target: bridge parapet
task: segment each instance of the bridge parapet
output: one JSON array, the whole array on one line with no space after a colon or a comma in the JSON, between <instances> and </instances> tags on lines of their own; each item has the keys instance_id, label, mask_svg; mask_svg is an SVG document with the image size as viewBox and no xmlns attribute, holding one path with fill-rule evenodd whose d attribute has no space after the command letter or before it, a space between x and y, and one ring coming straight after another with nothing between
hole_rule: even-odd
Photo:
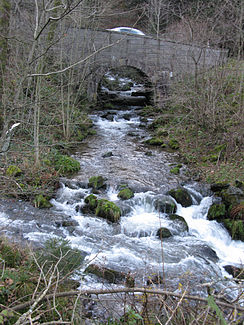
<instances>
[{"instance_id":1,"label":"bridge parapet","mask_svg":"<svg viewBox=\"0 0 244 325\"><path fill-rule=\"evenodd\" d=\"M195 46L158 39L148 36L144 36L133 34L126 34L112 31L102 30L76 29L70 28L66 34L64 42L66 50L66 60L70 63L89 57L84 65L90 71L91 79L89 92L94 95L96 93L99 80L108 69L124 66L132 66L144 72L155 86L157 89L157 84L160 84L165 77L165 73L170 74L177 78L187 73L193 74L197 71L209 69L224 62L227 57L227 51L206 47Z\"/></svg>"}]
</instances>

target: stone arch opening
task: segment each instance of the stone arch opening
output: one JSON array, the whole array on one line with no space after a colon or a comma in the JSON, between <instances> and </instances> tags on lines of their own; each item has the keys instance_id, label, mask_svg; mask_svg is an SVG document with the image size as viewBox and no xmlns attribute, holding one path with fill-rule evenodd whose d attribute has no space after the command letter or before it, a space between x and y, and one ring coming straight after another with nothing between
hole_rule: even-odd
<instances>
[{"instance_id":1,"label":"stone arch opening","mask_svg":"<svg viewBox=\"0 0 244 325\"><path fill-rule=\"evenodd\" d=\"M111 106L113 105L122 107L123 105L140 106L144 106L149 105L153 103L153 88L152 83L147 75L141 70L133 66L125 65L117 67L112 67L108 68L104 71L103 75L98 82L97 93L97 100L99 105L104 106Z\"/></svg>"}]
</instances>

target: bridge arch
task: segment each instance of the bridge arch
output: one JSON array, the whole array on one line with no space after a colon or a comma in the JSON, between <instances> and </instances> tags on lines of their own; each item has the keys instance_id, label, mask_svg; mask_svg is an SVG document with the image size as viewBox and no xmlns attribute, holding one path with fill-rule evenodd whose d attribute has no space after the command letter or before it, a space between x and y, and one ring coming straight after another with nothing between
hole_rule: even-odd
<instances>
[{"instance_id":1,"label":"bridge arch","mask_svg":"<svg viewBox=\"0 0 244 325\"><path fill-rule=\"evenodd\" d=\"M67 32L63 43L66 50L66 59L72 63L84 59L89 70L87 79L88 83L87 87L88 97L93 99L96 97L99 80L106 70L121 66L131 66L137 68L148 76L155 89L156 96L161 87L167 83L171 74L176 78L181 78L185 74L193 74L197 72L209 69L225 61L227 57L227 52L219 49L210 48L207 46L199 46L192 44L185 44L168 41L151 37L132 34L126 34L104 30L93 30L81 28L79 29L70 28ZM86 58L89 58L88 62Z\"/></svg>"},{"instance_id":2,"label":"bridge arch","mask_svg":"<svg viewBox=\"0 0 244 325\"><path fill-rule=\"evenodd\" d=\"M96 86L97 90L97 97L98 101L102 101L105 99L109 100L109 92L118 90L121 91L127 91L132 89L132 85L142 85L142 87L139 86L139 89L135 90L130 97L130 101L136 102L136 96L141 103L141 105L146 104L151 104L153 100L153 86L151 81L149 77L143 71L136 67L128 65L116 65L118 66L109 67L107 66L102 76L101 75ZM131 80L132 84L131 85L129 81L122 86L121 81L120 83L121 78L126 78L127 80ZM109 89L107 95L102 89L103 87ZM109 82L109 77L115 78Z\"/></svg>"}]
</instances>

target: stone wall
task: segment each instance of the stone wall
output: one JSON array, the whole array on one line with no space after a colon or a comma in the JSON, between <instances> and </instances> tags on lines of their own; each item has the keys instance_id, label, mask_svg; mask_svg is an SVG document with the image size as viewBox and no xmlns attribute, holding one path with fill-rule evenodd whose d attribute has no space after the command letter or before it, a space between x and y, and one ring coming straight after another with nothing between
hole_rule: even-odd
<instances>
[{"instance_id":1,"label":"stone wall","mask_svg":"<svg viewBox=\"0 0 244 325\"><path fill-rule=\"evenodd\" d=\"M193 74L197 71L209 69L222 63L227 57L227 52L217 49L184 44L163 40L158 40L149 36L143 36L116 32L104 30L91 30L70 28L66 33L64 42L66 50L66 60L70 62L75 62L87 58L90 54L91 57L80 64L80 69L87 68L90 72L91 77L89 91L92 97L96 93L99 80L108 69L124 66L131 66L141 70L146 74L154 85L156 89L169 80L171 77L180 78L185 74ZM94 51L98 52L93 56Z\"/></svg>"}]
</instances>

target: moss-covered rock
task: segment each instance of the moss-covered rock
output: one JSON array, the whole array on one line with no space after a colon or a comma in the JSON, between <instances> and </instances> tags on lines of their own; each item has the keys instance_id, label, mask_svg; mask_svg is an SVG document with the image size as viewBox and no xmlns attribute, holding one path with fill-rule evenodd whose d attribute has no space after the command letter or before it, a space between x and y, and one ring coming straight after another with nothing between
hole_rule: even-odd
<instances>
[{"instance_id":1,"label":"moss-covered rock","mask_svg":"<svg viewBox=\"0 0 244 325\"><path fill-rule=\"evenodd\" d=\"M159 228L156 234L156 236L160 238L160 239L167 238L171 237L172 235L170 231L168 231L170 230L164 227L160 227L162 228Z\"/></svg>"},{"instance_id":2,"label":"moss-covered rock","mask_svg":"<svg viewBox=\"0 0 244 325\"><path fill-rule=\"evenodd\" d=\"M123 200L127 200L133 197L134 197L134 192L129 188L125 188L119 191L121 192L118 193L118 197Z\"/></svg>"},{"instance_id":3,"label":"moss-covered rock","mask_svg":"<svg viewBox=\"0 0 244 325\"><path fill-rule=\"evenodd\" d=\"M102 188L106 188L105 179L101 176L93 176L89 179L88 186L89 187L93 188L93 190L97 190Z\"/></svg>"},{"instance_id":4,"label":"moss-covered rock","mask_svg":"<svg viewBox=\"0 0 244 325\"><path fill-rule=\"evenodd\" d=\"M105 199L100 199L98 202L97 209L96 207L95 213L97 216L108 220L112 222L118 222L120 218L121 214L121 210L120 209L116 204Z\"/></svg>"},{"instance_id":5,"label":"moss-covered rock","mask_svg":"<svg viewBox=\"0 0 244 325\"><path fill-rule=\"evenodd\" d=\"M128 286L130 287L134 287L134 278L130 275L123 272L118 271L102 266L95 264L91 264L85 269L85 273L90 273L102 278L111 283L124 283Z\"/></svg>"},{"instance_id":6,"label":"moss-covered rock","mask_svg":"<svg viewBox=\"0 0 244 325\"><path fill-rule=\"evenodd\" d=\"M217 182L219 183L214 183L210 185L210 189L214 192L219 192L226 189L231 185L225 182Z\"/></svg>"},{"instance_id":7,"label":"moss-covered rock","mask_svg":"<svg viewBox=\"0 0 244 325\"><path fill-rule=\"evenodd\" d=\"M168 194L173 197L176 201L176 202L181 204L183 207L187 207L192 205L192 199L190 195L186 189L182 187L178 187L178 188L170 190L167 194Z\"/></svg>"},{"instance_id":8,"label":"moss-covered rock","mask_svg":"<svg viewBox=\"0 0 244 325\"><path fill-rule=\"evenodd\" d=\"M45 195L39 194L38 196L37 194L34 200L34 203L35 207L42 209L43 208L48 208L52 207L52 205L49 201L49 198L44 196Z\"/></svg>"},{"instance_id":9,"label":"moss-covered rock","mask_svg":"<svg viewBox=\"0 0 244 325\"><path fill-rule=\"evenodd\" d=\"M189 229L188 225L185 219L183 219L185 218L176 214L169 214L168 217L170 220L175 222L179 225L181 229L180 229L183 233L183 231L187 231L188 233Z\"/></svg>"},{"instance_id":10,"label":"moss-covered rock","mask_svg":"<svg viewBox=\"0 0 244 325\"><path fill-rule=\"evenodd\" d=\"M176 211L176 205L172 198L168 197L170 196L162 195L154 201L154 206L157 211L164 213L175 213Z\"/></svg>"},{"instance_id":11,"label":"moss-covered rock","mask_svg":"<svg viewBox=\"0 0 244 325\"><path fill-rule=\"evenodd\" d=\"M237 220L225 219L224 218L223 223L225 227L228 231L233 239L237 240L241 240L244 241L244 221L242 220Z\"/></svg>"},{"instance_id":12,"label":"moss-covered rock","mask_svg":"<svg viewBox=\"0 0 244 325\"><path fill-rule=\"evenodd\" d=\"M86 207L93 212L95 212L96 209L98 204L98 200L96 196L92 194L91 194L85 198L84 201L86 203Z\"/></svg>"},{"instance_id":13,"label":"moss-covered rock","mask_svg":"<svg viewBox=\"0 0 244 325\"><path fill-rule=\"evenodd\" d=\"M15 165L11 165L7 168L6 173L6 175L10 177L16 177L21 175L22 173L21 169L17 166Z\"/></svg>"},{"instance_id":14,"label":"moss-covered rock","mask_svg":"<svg viewBox=\"0 0 244 325\"><path fill-rule=\"evenodd\" d=\"M145 143L151 145L156 146L160 146L165 145L164 142L165 141L160 138L156 137L153 137L145 141Z\"/></svg>"},{"instance_id":15,"label":"moss-covered rock","mask_svg":"<svg viewBox=\"0 0 244 325\"><path fill-rule=\"evenodd\" d=\"M242 190L236 187L230 186L227 189L223 190L219 193L218 194L222 199L223 202L228 210L228 212L230 212L232 208L240 204L240 202L244 200L244 194Z\"/></svg>"},{"instance_id":16,"label":"moss-covered rock","mask_svg":"<svg viewBox=\"0 0 244 325\"><path fill-rule=\"evenodd\" d=\"M226 215L226 209L225 204L221 203L222 204L213 204L209 209L208 214L207 216L208 220L216 220L223 219Z\"/></svg>"},{"instance_id":17,"label":"moss-covered rock","mask_svg":"<svg viewBox=\"0 0 244 325\"><path fill-rule=\"evenodd\" d=\"M180 167L176 166L170 169L170 173L175 174L176 175L180 173Z\"/></svg>"}]
</instances>

